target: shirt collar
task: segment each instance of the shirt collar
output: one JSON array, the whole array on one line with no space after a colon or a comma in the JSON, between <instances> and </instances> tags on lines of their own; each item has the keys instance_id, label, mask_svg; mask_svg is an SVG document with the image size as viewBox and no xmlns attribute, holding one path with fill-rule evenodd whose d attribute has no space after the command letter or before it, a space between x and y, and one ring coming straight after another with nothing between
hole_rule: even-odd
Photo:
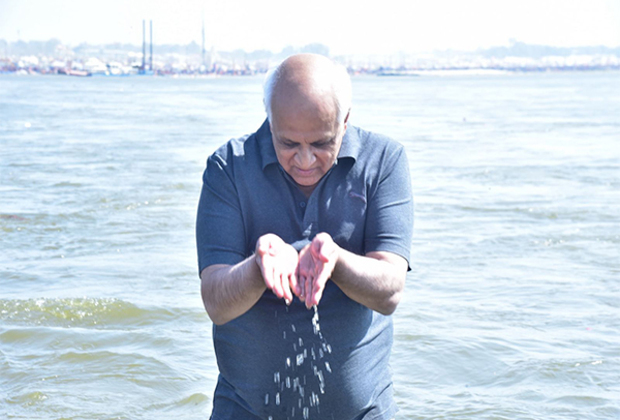
<instances>
[{"instance_id":1,"label":"shirt collar","mask_svg":"<svg viewBox=\"0 0 620 420\"><path fill-rule=\"evenodd\" d=\"M262 165L263 171L268 165L278 163L277 156L273 144L272 135L268 119L266 119L256 133L259 146L259 150L261 155ZM357 160L361 146L361 143L358 130L356 127L348 126L343 139L338 155L338 160L345 158L350 158Z\"/></svg>"},{"instance_id":2,"label":"shirt collar","mask_svg":"<svg viewBox=\"0 0 620 420\"><path fill-rule=\"evenodd\" d=\"M351 158L357 160L361 146L361 143L358 130L355 126L348 125L347 129L343 138L340 150L338 154L338 160L345 158Z\"/></svg>"},{"instance_id":3,"label":"shirt collar","mask_svg":"<svg viewBox=\"0 0 620 420\"><path fill-rule=\"evenodd\" d=\"M264 170L267 166L271 164L278 163L277 157L273 143L270 127L268 119L265 119L262 125L256 133L256 137L258 142L260 155L262 163L262 169Z\"/></svg>"}]
</instances>

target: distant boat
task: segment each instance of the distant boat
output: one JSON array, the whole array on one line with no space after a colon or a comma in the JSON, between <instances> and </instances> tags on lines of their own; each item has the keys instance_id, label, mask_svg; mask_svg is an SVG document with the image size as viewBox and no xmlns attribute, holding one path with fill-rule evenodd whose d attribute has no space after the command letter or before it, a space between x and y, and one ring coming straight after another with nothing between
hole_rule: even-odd
<instances>
[{"instance_id":1,"label":"distant boat","mask_svg":"<svg viewBox=\"0 0 620 420\"><path fill-rule=\"evenodd\" d=\"M420 76L420 74L414 71L410 70L402 70L384 69L386 70L381 70L376 74L379 76Z\"/></svg>"},{"instance_id":2,"label":"distant boat","mask_svg":"<svg viewBox=\"0 0 620 420\"><path fill-rule=\"evenodd\" d=\"M69 69L59 69L57 74L63 74L71 76L86 77L91 76L91 73L85 70Z\"/></svg>"}]
</instances>

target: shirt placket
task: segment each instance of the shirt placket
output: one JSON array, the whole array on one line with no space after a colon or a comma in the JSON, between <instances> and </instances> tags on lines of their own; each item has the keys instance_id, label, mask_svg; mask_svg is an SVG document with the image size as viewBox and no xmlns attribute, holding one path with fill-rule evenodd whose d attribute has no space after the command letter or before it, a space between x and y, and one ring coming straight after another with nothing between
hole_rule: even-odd
<instances>
[{"instance_id":1,"label":"shirt placket","mask_svg":"<svg viewBox=\"0 0 620 420\"><path fill-rule=\"evenodd\" d=\"M313 193L309 198L306 204L305 212L302 224L303 236L307 238L311 238L317 233L318 227L318 194Z\"/></svg>"}]
</instances>

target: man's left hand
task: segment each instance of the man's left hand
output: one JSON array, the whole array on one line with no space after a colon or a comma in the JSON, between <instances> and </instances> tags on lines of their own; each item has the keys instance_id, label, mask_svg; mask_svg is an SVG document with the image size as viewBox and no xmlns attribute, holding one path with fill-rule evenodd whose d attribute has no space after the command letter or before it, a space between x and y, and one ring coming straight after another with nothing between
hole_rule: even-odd
<instances>
[{"instance_id":1,"label":"man's left hand","mask_svg":"<svg viewBox=\"0 0 620 420\"><path fill-rule=\"evenodd\" d=\"M333 272L338 259L339 251L339 247L328 233L323 232L316 235L312 242L304 247L299 254L298 278L300 295L299 296L300 300L305 301L306 307L309 308L318 304L321 298L326 284Z\"/></svg>"}]
</instances>

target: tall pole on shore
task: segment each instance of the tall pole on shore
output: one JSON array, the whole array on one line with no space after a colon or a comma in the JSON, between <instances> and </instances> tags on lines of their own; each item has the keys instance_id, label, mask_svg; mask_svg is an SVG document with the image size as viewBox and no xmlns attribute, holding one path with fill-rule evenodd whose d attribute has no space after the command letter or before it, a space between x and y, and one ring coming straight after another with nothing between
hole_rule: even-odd
<instances>
[{"instance_id":1,"label":"tall pole on shore","mask_svg":"<svg viewBox=\"0 0 620 420\"><path fill-rule=\"evenodd\" d=\"M142 55L142 65L141 69L143 73L145 71L146 57L146 47L145 28L145 21L143 18L143 36Z\"/></svg>"},{"instance_id":2,"label":"tall pole on shore","mask_svg":"<svg viewBox=\"0 0 620 420\"><path fill-rule=\"evenodd\" d=\"M204 21L204 17L203 15L202 28L202 65L206 67L206 62L205 57L206 53L205 48L205 34Z\"/></svg>"},{"instance_id":3,"label":"tall pole on shore","mask_svg":"<svg viewBox=\"0 0 620 420\"><path fill-rule=\"evenodd\" d=\"M153 71L153 29L152 20L150 20L150 57L149 66L151 71Z\"/></svg>"}]
</instances>

